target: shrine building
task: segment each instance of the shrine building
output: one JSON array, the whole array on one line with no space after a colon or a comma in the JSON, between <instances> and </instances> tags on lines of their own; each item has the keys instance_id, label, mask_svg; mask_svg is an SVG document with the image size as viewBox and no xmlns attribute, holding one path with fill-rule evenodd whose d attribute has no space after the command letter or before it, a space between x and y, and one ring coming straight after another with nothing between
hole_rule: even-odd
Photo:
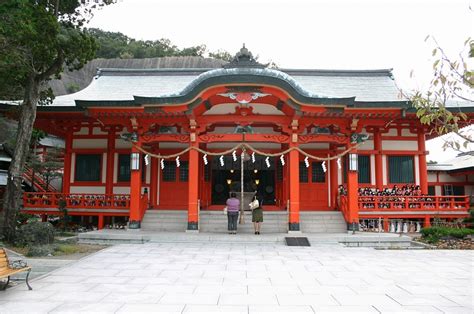
<instances>
[{"instance_id":1,"label":"shrine building","mask_svg":"<svg viewBox=\"0 0 474 314\"><path fill-rule=\"evenodd\" d=\"M257 192L263 199L264 212L280 211L287 214L288 231L305 231L301 226L302 212L340 212L348 226L355 226L363 218L413 219L427 226L434 217L451 219L468 216L469 198L465 195L447 195L439 188L431 189L428 174L425 141L430 130L420 122L407 99L402 99L390 70L323 70L273 69L257 62L244 46L231 62L217 68L99 69L91 84L77 93L56 97L52 105L39 107L35 127L66 140L62 191L24 193L23 212L47 215L58 214L59 200L65 200L69 215L96 217L99 230L111 217L128 216L129 228L140 228L145 214L150 211L171 210L186 211L187 230L199 230L199 214L204 211L221 211L231 191ZM406 185L414 186L413 194L398 198L383 196L360 196L359 187L383 190ZM474 175L471 168L464 176L466 184L472 184ZM474 110L462 108L473 122Z\"/></svg>"}]
</instances>

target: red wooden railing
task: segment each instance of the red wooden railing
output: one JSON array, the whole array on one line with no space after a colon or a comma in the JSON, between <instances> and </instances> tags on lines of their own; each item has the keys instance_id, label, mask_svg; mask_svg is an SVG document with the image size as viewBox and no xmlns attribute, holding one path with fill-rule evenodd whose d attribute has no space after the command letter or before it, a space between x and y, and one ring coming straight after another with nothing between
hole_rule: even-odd
<instances>
[{"instance_id":1,"label":"red wooden railing","mask_svg":"<svg viewBox=\"0 0 474 314\"><path fill-rule=\"evenodd\" d=\"M469 196L359 196L359 211L434 211L467 211L469 208Z\"/></svg>"},{"instance_id":2,"label":"red wooden railing","mask_svg":"<svg viewBox=\"0 0 474 314\"><path fill-rule=\"evenodd\" d=\"M149 206L149 201L148 194L146 193L142 195L140 201L140 216L142 219L144 215Z\"/></svg>"},{"instance_id":3,"label":"red wooden railing","mask_svg":"<svg viewBox=\"0 0 474 314\"><path fill-rule=\"evenodd\" d=\"M50 184L47 184L39 174L40 173L35 173L34 176L34 180L33 177L33 173L32 169L26 166L25 166L23 174L24 179L32 184L34 184L34 189L35 187L37 191L44 192L57 192L57 189Z\"/></svg>"},{"instance_id":4,"label":"red wooden railing","mask_svg":"<svg viewBox=\"0 0 474 314\"><path fill-rule=\"evenodd\" d=\"M345 220L348 221L349 221L349 212L348 203L348 199L346 195L341 195L340 198L340 209L343 215Z\"/></svg>"},{"instance_id":5,"label":"red wooden railing","mask_svg":"<svg viewBox=\"0 0 474 314\"><path fill-rule=\"evenodd\" d=\"M27 192L26 192L23 195L23 206L26 208L58 208L60 200L66 200L66 209L84 208L89 209L130 209L130 196L125 194L112 194L108 195L104 194L100 194L62 193Z\"/></svg>"}]
</instances>

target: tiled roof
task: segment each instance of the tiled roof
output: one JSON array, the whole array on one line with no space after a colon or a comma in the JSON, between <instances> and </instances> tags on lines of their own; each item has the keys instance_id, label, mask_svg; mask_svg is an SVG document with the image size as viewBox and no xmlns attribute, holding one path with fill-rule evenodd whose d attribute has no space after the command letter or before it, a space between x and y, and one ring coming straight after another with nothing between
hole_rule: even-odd
<instances>
[{"instance_id":1,"label":"tiled roof","mask_svg":"<svg viewBox=\"0 0 474 314\"><path fill-rule=\"evenodd\" d=\"M437 164L432 163L432 164L428 163L427 167L428 171L453 171L465 169L474 167L474 151L469 151L471 152L467 152L459 154L454 158L450 160Z\"/></svg>"},{"instance_id":2,"label":"tiled roof","mask_svg":"<svg viewBox=\"0 0 474 314\"><path fill-rule=\"evenodd\" d=\"M76 93L57 97L53 102L53 106L75 106L75 100L133 100L133 96L156 97L179 93L200 76L204 77L210 74L233 69L151 69L147 70L119 69L99 69L99 74L86 88ZM356 97L356 101L399 101L399 91L392 77L390 70L353 70L349 71L337 70L299 70L285 69L279 70L263 69L263 76L267 71L269 75L277 75L282 78L293 81L310 95L321 95L332 98Z\"/></svg>"}]
</instances>

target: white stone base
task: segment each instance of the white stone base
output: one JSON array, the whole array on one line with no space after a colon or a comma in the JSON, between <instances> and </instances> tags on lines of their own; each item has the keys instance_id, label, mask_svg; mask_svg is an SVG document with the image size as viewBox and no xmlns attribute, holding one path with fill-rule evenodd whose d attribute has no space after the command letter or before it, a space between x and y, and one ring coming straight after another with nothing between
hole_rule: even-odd
<instances>
[{"instance_id":1,"label":"white stone base","mask_svg":"<svg viewBox=\"0 0 474 314\"><path fill-rule=\"evenodd\" d=\"M199 233L199 230L187 230L184 232L189 233Z\"/></svg>"},{"instance_id":2,"label":"white stone base","mask_svg":"<svg viewBox=\"0 0 474 314\"><path fill-rule=\"evenodd\" d=\"M288 234L301 235L302 233L302 231L288 231Z\"/></svg>"}]
</instances>

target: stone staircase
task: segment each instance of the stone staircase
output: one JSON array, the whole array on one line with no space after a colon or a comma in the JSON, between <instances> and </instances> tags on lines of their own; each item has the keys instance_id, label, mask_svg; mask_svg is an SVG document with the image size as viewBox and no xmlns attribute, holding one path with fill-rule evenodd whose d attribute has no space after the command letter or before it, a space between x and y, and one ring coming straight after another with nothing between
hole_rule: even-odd
<instances>
[{"instance_id":1,"label":"stone staircase","mask_svg":"<svg viewBox=\"0 0 474 314\"><path fill-rule=\"evenodd\" d=\"M303 233L345 233L347 229L346 224L342 215L339 211L316 211L312 212L300 212L300 225ZM187 227L187 210L147 210L142 222L142 231L184 232ZM227 216L220 211L206 211L204 210L200 212L200 232L217 233L227 233ZM266 211L264 214L264 221L262 225L262 234L275 233L286 233L288 230L288 213L285 211ZM245 212L244 224L238 224L238 233L252 234L254 231L250 212Z\"/></svg>"}]
</instances>

